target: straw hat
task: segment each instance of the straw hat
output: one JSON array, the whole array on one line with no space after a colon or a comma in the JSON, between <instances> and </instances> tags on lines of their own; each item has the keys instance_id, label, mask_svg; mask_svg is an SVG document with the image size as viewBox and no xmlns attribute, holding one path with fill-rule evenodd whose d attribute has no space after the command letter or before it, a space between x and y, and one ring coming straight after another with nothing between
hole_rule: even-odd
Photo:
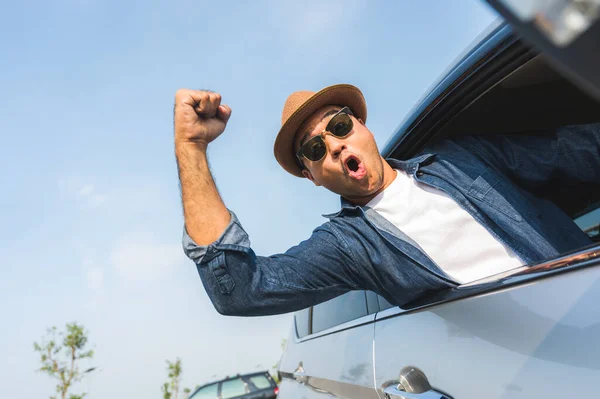
<instances>
[{"instance_id":1,"label":"straw hat","mask_svg":"<svg viewBox=\"0 0 600 399\"><path fill-rule=\"evenodd\" d=\"M301 124L317 110L323 106L330 105L348 106L355 117L365 122L367 115L366 102L362 93L357 87L347 84L340 84L327 87L318 92L306 91L300 91L292 93L285 102L282 114L282 126L277 135L274 146L274 155L280 165L288 172L297 177L303 177L301 168L294 152L294 139Z\"/></svg>"}]
</instances>

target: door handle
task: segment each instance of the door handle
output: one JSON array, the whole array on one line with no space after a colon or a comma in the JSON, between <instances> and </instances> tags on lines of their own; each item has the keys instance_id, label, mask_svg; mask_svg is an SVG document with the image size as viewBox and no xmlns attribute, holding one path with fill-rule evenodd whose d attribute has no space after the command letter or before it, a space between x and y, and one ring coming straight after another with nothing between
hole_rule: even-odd
<instances>
[{"instance_id":1,"label":"door handle","mask_svg":"<svg viewBox=\"0 0 600 399\"><path fill-rule=\"evenodd\" d=\"M398 389L402 385L395 386L393 385L383 389L383 391L387 398L415 399L451 399L450 397L432 389L421 393L411 393L404 390Z\"/></svg>"},{"instance_id":2,"label":"door handle","mask_svg":"<svg viewBox=\"0 0 600 399\"><path fill-rule=\"evenodd\" d=\"M298 382L302 384L306 384L308 381L308 377L306 374L305 370L304 370L302 362L301 361L299 365L296 369L293 374L294 379Z\"/></svg>"},{"instance_id":3,"label":"door handle","mask_svg":"<svg viewBox=\"0 0 600 399\"><path fill-rule=\"evenodd\" d=\"M409 366L402 369L400 373L399 380L385 383L382 389L387 399L394 399L398 398L403 399L453 399L449 396L437 391L432 388L427 378L423 372L417 368Z\"/></svg>"}]
</instances>

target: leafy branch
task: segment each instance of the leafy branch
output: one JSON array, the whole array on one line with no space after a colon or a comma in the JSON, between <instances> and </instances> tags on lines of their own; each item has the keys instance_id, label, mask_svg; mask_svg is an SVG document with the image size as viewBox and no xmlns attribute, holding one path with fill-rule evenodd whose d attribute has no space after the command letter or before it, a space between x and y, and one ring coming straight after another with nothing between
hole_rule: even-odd
<instances>
[{"instance_id":1,"label":"leafy branch","mask_svg":"<svg viewBox=\"0 0 600 399\"><path fill-rule=\"evenodd\" d=\"M69 389L76 383L81 381L86 374L96 369L94 366L83 371L80 370L79 365L83 359L91 359L94 355L94 351L86 349L88 342L88 332L84 330L83 326L76 323L71 323L66 325L65 331L59 331L54 326L48 329L46 334L40 341L33 344L34 350L40 354L41 367L38 370L57 380L56 391L60 396L61 399L83 399L86 393L78 394L69 394ZM50 399L57 399L53 395Z\"/></svg>"}]
</instances>

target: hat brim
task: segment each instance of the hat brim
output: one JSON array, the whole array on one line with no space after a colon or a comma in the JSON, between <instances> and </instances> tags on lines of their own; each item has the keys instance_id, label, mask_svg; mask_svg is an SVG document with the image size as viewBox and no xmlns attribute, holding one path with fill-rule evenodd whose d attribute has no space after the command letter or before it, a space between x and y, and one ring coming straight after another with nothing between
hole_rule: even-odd
<instances>
[{"instance_id":1,"label":"hat brim","mask_svg":"<svg viewBox=\"0 0 600 399\"><path fill-rule=\"evenodd\" d=\"M362 93L357 87L346 84L340 84L327 87L316 93L307 99L286 121L282 126L277 135L274 146L274 154L277 161L286 171L295 176L303 178L302 170L294 153L293 144L298 129L302 123L316 111L320 108L327 105L337 105L349 107L356 118L360 118L364 122L366 122L367 114L366 102Z\"/></svg>"}]
</instances>

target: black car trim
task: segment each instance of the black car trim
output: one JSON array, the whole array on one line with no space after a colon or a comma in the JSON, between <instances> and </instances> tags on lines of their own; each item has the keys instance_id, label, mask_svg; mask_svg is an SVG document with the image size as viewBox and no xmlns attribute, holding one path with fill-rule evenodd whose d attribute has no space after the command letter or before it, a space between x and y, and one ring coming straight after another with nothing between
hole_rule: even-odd
<instances>
[{"instance_id":1,"label":"black car trim","mask_svg":"<svg viewBox=\"0 0 600 399\"><path fill-rule=\"evenodd\" d=\"M503 80L507 75L539 54L525 46L513 37L508 37L503 41L491 52L477 62L438 96L423 112L399 137L397 142L384 153L384 157L394 156L400 158L410 157L420 150L445 126L449 123L463 110Z\"/></svg>"},{"instance_id":2,"label":"black car trim","mask_svg":"<svg viewBox=\"0 0 600 399\"><path fill-rule=\"evenodd\" d=\"M417 151L439 131L464 109L497 84L515 69L539 54L515 37L507 26L501 26L488 36L478 48L468 54L435 88L417 108L413 116L402 123L385 146L382 152L384 158L392 156L403 158L409 157Z\"/></svg>"}]
</instances>

